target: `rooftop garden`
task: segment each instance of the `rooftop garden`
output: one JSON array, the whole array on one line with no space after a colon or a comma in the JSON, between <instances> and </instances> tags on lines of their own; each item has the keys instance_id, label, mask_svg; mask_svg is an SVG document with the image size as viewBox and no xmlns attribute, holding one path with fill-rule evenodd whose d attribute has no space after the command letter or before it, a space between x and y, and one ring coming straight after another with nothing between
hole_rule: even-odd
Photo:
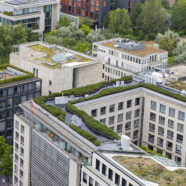
<instances>
[{"instance_id":1,"label":"rooftop garden","mask_svg":"<svg viewBox=\"0 0 186 186\"><path fill-rule=\"evenodd\" d=\"M168 84L169 87L180 90L180 91L184 89L185 91L186 89L186 82L179 80L180 81L173 82Z\"/></svg>"},{"instance_id":2,"label":"rooftop garden","mask_svg":"<svg viewBox=\"0 0 186 186\"><path fill-rule=\"evenodd\" d=\"M150 158L139 157L119 156L115 156L112 158L140 178L145 180L157 183L161 186L182 186L186 185L186 170L182 169L179 169L175 171L170 171L160 164L157 163L157 162Z\"/></svg>"},{"instance_id":3,"label":"rooftop garden","mask_svg":"<svg viewBox=\"0 0 186 186\"><path fill-rule=\"evenodd\" d=\"M45 53L47 55L44 57L40 57L32 58L31 61L39 62L41 64L48 67L53 69L57 69L59 68L61 64L59 64L53 61L52 59L56 54L65 53L65 54L69 52L68 51L60 49L59 49L52 47L46 47L42 45L39 44L31 46L32 49L39 52ZM79 62L88 62L92 61L91 59L75 54L74 55L66 58L65 65L66 63Z\"/></svg>"},{"instance_id":4,"label":"rooftop garden","mask_svg":"<svg viewBox=\"0 0 186 186\"><path fill-rule=\"evenodd\" d=\"M26 74L25 75L13 77L12 78L0 80L0 85L1 85L14 82L16 81L20 81L26 79L28 79L34 77L34 74L31 73L23 70L14 66L9 64L4 64L6 65L0 65L0 71L6 71L6 68L9 67L13 68L14 69L22 72Z\"/></svg>"}]
</instances>

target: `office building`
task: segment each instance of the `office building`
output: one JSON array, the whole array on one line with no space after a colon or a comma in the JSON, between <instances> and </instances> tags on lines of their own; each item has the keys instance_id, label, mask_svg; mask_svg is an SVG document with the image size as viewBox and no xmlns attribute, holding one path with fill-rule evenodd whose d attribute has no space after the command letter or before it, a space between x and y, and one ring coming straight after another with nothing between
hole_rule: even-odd
<instances>
[{"instance_id":1,"label":"office building","mask_svg":"<svg viewBox=\"0 0 186 186\"><path fill-rule=\"evenodd\" d=\"M60 46L54 45L50 45L40 42L32 42L34 43L22 44L19 48L19 52L14 53L10 54L10 64L11 64L35 74L35 76L41 78L43 82L42 85L42 94L45 95L51 94L53 92L58 92L69 89L99 82L103 78L101 77L102 71L102 62L97 61L96 59L83 54L65 48Z\"/></svg>"},{"instance_id":2,"label":"office building","mask_svg":"<svg viewBox=\"0 0 186 186\"><path fill-rule=\"evenodd\" d=\"M13 121L13 117L14 113L18 110L18 106L19 104L32 99L38 96L41 96L41 80L38 78L34 78L32 74L28 74L28 73L9 65L2 65L4 66L0 66L0 117L0 135L4 135L9 143L12 143Z\"/></svg>"},{"instance_id":3,"label":"office building","mask_svg":"<svg viewBox=\"0 0 186 186\"><path fill-rule=\"evenodd\" d=\"M33 185L50 186L66 185L73 186L80 185L85 186L89 185L94 186L113 186L117 185L128 186L155 186L162 185L167 186L171 184L175 185L179 182L184 185L186 182L184 175L186 170L181 164L185 164L185 159L186 155L185 146L184 128L180 124L184 124L184 120L185 102L176 99L154 90L147 85L139 85L135 82L127 82L119 81L111 83L105 84L103 89L110 88L109 93L104 90L106 95L99 94L97 98L94 91L94 97L85 95L86 99L78 100L85 96L75 97L71 95L59 97L47 97L43 100L45 105L50 105L66 112L65 120L61 118L58 110L58 116L52 115L50 109L47 111L41 102L42 98L32 101L26 102L20 105L22 112L16 113L14 119L14 137L13 184L21 186ZM150 156L133 143L146 146L160 153L164 156L170 154L169 159L159 156ZM91 120L96 125L105 125L112 129L105 128L105 131L101 131L97 128L97 132L87 123ZM121 136L121 140L116 140L108 136L112 133L113 137L117 135ZM66 103L72 104L76 109L70 110ZM79 108L78 114L83 113L83 119L75 114ZM95 138L101 143L94 143ZM96 123L94 119L103 123ZM180 172L176 169L184 168ZM111 132L106 135L106 130ZM90 133L87 138L86 132ZM29 106L33 104L33 109ZM174 119L174 123L169 121ZM68 101L77 101L72 103ZM86 116L89 118L87 122ZM173 131L171 135L169 131Z\"/></svg>"},{"instance_id":4,"label":"office building","mask_svg":"<svg viewBox=\"0 0 186 186\"><path fill-rule=\"evenodd\" d=\"M93 47L92 52L93 56L104 62L103 69L103 77L104 79L109 81L109 80L118 78L127 75L137 75L138 73L145 72L145 71L157 68L166 68L167 64L168 52L161 49L156 48L149 46L146 45L142 43L136 42L132 40L126 39L117 38L115 39L107 40L93 43Z\"/></svg>"},{"instance_id":5,"label":"office building","mask_svg":"<svg viewBox=\"0 0 186 186\"><path fill-rule=\"evenodd\" d=\"M54 29L55 29L56 24L59 19L59 1L57 0L35 0L31 1L27 0L14 0L8 1L1 1L0 4L0 24L13 25L19 24L20 23L24 25L26 29L28 28L32 28L34 32L39 32L41 37L43 36L43 32L48 32Z\"/></svg>"}]
</instances>

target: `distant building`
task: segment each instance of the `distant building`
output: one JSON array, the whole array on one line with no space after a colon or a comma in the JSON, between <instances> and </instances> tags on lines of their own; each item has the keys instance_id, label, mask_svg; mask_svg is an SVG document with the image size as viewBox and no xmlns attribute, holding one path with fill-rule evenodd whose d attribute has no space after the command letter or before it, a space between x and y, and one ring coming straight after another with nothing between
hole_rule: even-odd
<instances>
[{"instance_id":1,"label":"distant building","mask_svg":"<svg viewBox=\"0 0 186 186\"><path fill-rule=\"evenodd\" d=\"M91 127L87 127L86 123L79 117L78 122L72 122L73 118L79 116L65 109L65 103L57 102L60 100L72 101L80 98L71 95L64 97L54 97L46 98L44 104L53 106L61 109L66 112L65 122L56 117L35 102L33 102L33 110L30 109L30 102L26 102L20 105L22 112L16 113L14 119L14 144L15 144L13 156L13 184L21 186L104 186L156 186L160 185L167 186L174 183L177 185L178 181L184 185L186 181L185 175L186 169L179 164L185 162L186 153L185 148L185 131L184 127L185 115L185 102L176 99L142 87L125 90L125 91L108 95L109 91L120 88L125 88L137 82L125 83L118 81L120 83L110 83L105 88L109 89L106 95L95 99L95 97L87 101L81 101L73 105L78 109L85 112L102 123L98 125L106 125L121 136L121 140L115 140L96 131ZM151 149L169 157L170 159L159 156L150 156L134 144L146 146ZM100 140L100 145L96 146L92 143L91 138L84 137L85 131ZM77 125L79 129L83 129L84 132L78 133L71 128L68 124ZM178 172L175 170L184 168Z\"/></svg>"},{"instance_id":2,"label":"distant building","mask_svg":"<svg viewBox=\"0 0 186 186\"><path fill-rule=\"evenodd\" d=\"M12 143L13 121L13 117L14 113L18 110L18 106L19 104L32 99L38 96L41 96L41 80L38 78L33 78L31 75L21 71L22 70L18 70L12 66L6 65L6 68L3 64L3 66L0 66L1 70L0 71L0 135L4 135L8 142Z\"/></svg>"},{"instance_id":3,"label":"distant building","mask_svg":"<svg viewBox=\"0 0 186 186\"><path fill-rule=\"evenodd\" d=\"M13 53L10 56L10 64L11 64L28 71L34 73L36 77L42 78L42 94L45 95L51 94L53 92L58 92L69 89L99 82L103 78L101 77L102 71L102 62L97 61L96 59L83 54L65 48L60 46L54 45L50 45L40 42L31 43L20 45L19 52Z\"/></svg>"},{"instance_id":4,"label":"distant building","mask_svg":"<svg viewBox=\"0 0 186 186\"><path fill-rule=\"evenodd\" d=\"M43 32L47 32L50 31L55 28L55 26L59 18L59 1L57 0L31 0L33 1L25 0L13 0L7 1L9 0L5 1L0 1L0 24L13 25L15 25L21 23L25 26L26 30L28 28L32 28L34 32L39 32L42 37L43 33Z\"/></svg>"},{"instance_id":5,"label":"distant building","mask_svg":"<svg viewBox=\"0 0 186 186\"><path fill-rule=\"evenodd\" d=\"M156 67L161 68L166 68L167 64L168 52L161 49L155 48L129 39L125 39L117 38L116 39L112 39L93 43L92 55L103 62L103 77L105 80L109 80L121 77L127 75L135 75L141 72L144 72L148 70L156 68Z\"/></svg>"}]
</instances>

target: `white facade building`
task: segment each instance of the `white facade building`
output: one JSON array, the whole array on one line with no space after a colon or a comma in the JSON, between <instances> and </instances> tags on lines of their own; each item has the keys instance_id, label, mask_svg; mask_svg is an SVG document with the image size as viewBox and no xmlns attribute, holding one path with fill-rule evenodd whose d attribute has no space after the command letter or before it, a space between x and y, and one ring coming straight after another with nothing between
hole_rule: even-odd
<instances>
[{"instance_id":1,"label":"white facade building","mask_svg":"<svg viewBox=\"0 0 186 186\"><path fill-rule=\"evenodd\" d=\"M0 4L0 24L15 25L21 23L25 26L26 30L28 28L32 28L34 32L39 32L41 37L43 36L43 32L46 31L46 32L50 31L55 28L56 24L59 19L59 10L60 8L59 3L61 3L57 0L35 0L31 1L27 0L13 0L7 1L9 0L5 1L1 1Z\"/></svg>"},{"instance_id":2,"label":"white facade building","mask_svg":"<svg viewBox=\"0 0 186 186\"><path fill-rule=\"evenodd\" d=\"M51 94L53 92L58 92L69 89L95 83L100 82L102 78L101 76L102 72L102 63L98 61L94 58L88 56L59 46L54 45L50 45L40 42L35 42L31 43L25 44L19 46L19 52L14 53L10 54L10 63L18 67L28 71L34 73L36 77L40 77L42 80L42 94L45 95Z\"/></svg>"},{"instance_id":3,"label":"white facade building","mask_svg":"<svg viewBox=\"0 0 186 186\"><path fill-rule=\"evenodd\" d=\"M157 67L161 68L165 68L167 65L168 52L160 49L151 47L146 45L142 43L136 42L132 40L127 39L115 38L117 39L112 39L93 43L92 55L102 61L103 61L103 78L106 80L110 80L121 77L127 75L134 75Z\"/></svg>"}]
</instances>

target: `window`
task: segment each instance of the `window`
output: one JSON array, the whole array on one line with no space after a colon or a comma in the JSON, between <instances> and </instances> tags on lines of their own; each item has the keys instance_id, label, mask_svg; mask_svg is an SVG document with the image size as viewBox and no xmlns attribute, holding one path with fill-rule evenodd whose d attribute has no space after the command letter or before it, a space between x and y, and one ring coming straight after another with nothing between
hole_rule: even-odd
<instances>
[{"instance_id":1,"label":"window","mask_svg":"<svg viewBox=\"0 0 186 186\"><path fill-rule=\"evenodd\" d=\"M123 110L123 102L119 102L121 103L118 103L118 111L121 110Z\"/></svg>"},{"instance_id":2,"label":"window","mask_svg":"<svg viewBox=\"0 0 186 186\"><path fill-rule=\"evenodd\" d=\"M164 114L166 110L166 106L162 104L160 104L160 112Z\"/></svg>"},{"instance_id":3,"label":"window","mask_svg":"<svg viewBox=\"0 0 186 186\"><path fill-rule=\"evenodd\" d=\"M91 116L93 117L97 117L97 109L93 109L91 112Z\"/></svg>"},{"instance_id":4,"label":"window","mask_svg":"<svg viewBox=\"0 0 186 186\"><path fill-rule=\"evenodd\" d=\"M149 142L154 143L154 135L150 134L149 134L148 139Z\"/></svg>"},{"instance_id":5,"label":"window","mask_svg":"<svg viewBox=\"0 0 186 186\"><path fill-rule=\"evenodd\" d=\"M177 127L177 131L183 132L184 128L184 125L179 123L178 123Z\"/></svg>"},{"instance_id":6,"label":"window","mask_svg":"<svg viewBox=\"0 0 186 186\"><path fill-rule=\"evenodd\" d=\"M130 130L131 128L131 122L126 122L125 126L125 130Z\"/></svg>"},{"instance_id":7,"label":"window","mask_svg":"<svg viewBox=\"0 0 186 186\"><path fill-rule=\"evenodd\" d=\"M19 138L19 133L17 131L16 133L15 137L16 135L16 139L18 142Z\"/></svg>"},{"instance_id":8,"label":"window","mask_svg":"<svg viewBox=\"0 0 186 186\"><path fill-rule=\"evenodd\" d=\"M152 101L151 102L151 109L156 110L156 102Z\"/></svg>"},{"instance_id":9,"label":"window","mask_svg":"<svg viewBox=\"0 0 186 186\"><path fill-rule=\"evenodd\" d=\"M182 154L182 147L178 145L176 145L176 153L181 154Z\"/></svg>"},{"instance_id":10,"label":"window","mask_svg":"<svg viewBox=\"0 0 186 186\"><path fill-rule=\"evenodd\" d=\"M123 178L122 179L122 186L126 186L127 184L126 180Z\"/></svg>"},{"instance_id":11,"label":"window","mask_svg":"<svg viewBox=\"0 0 186 186\"><path fill-rule=\"evenodd\" d=\"M21 136L21 144L24 145L24 138L25 137Z\"/></svg>"},{"instance_id":12,"label":"window","mask_svg":"<svg viewBox=\"0 0 186 186\"><path fill-rule=\"evenodd\" d=\"M15 162L19 163L18 162L18 156L19 155L15 154Z\"/></svg>"},{"instance_id":13,"label":"window","mask_svg":"<svg viewBox=\"0 0 186 186\"><path fill-rule=\"evenodd\" d=\"M139 109L135 110L134 118L135 117L139 117L140 113L140 109Z\"/></svg>"},{"instance_id":14,"label":"window","mask_svg":"<svg viewBox=\"0 0 186 186\"><path fill-rule=\"evenodd\" d=\"M183 141L183 135L177 134L177 140L176 141L180 143L184 142Z\"/></svg>"},{"instance_id":15,"label":"window","mask_svg":"<svg viewBox=\"0 0 186 186\"><path fill-rule=\"evenodd\" d=\"M101 107L100 110L100 115L102 115L106 114L106 107Z\"/></svg>"},{"instance_id":16,"label":"window","mask_svg":"<svg viewBox=\"0 0 186 186\"><path fill-rule=\"evenodd\" d=\"M114 116L110 116L112 117L109 117L109 125L113 124L114 122Z\"/></svg>"},{"instance_id":17,"label":"window","mask_svg":"<svg viewBox=\"0 0 186 186\"><path fill-rule=\"evenodd\" d=\"M25 129L23 125L21 125L21 133L24 134L24 131Z\"/></svg>"},{"instance_id":18,"label":"window","mask_svg":"<svg viewBox=\"0 0 186 186\"><path fill-rule=\"evenodd\" d=\"M152 113L150 113L150 120L155 121L156 119L156 114Z\"/></svg>"},{"instance_id":19,"label":"window","mask_svg":"<svg viewBox=\"0 0 186 186\"><path fill-rule=\"evenodd\" d=\"M135 120L134 121L134 128L138 128L139 126L139 119Z\"/></svg>"},{"instance_id":20,"label":"window","mask_svg":"<svg viewBox=\"0 0 186 186\"><path fill-rule=\"evenodd\" d=\"M165 117L159 116L159 123L163 125L165 124Z\"/></svg>"},{"instance_id":21,"label":"window","mask_svg":"<svg viewBox=\"0 0 186 186\"><path fill-rule=\"evenodd\" d=\"M175 160L179 165L181 162L181 158L176 156L175 155Z\"/></svg>"},{"instance_id":22,"label":"window","mask_svg":"<svg viewBox=\"0 0 186 186\"><path fill-rule=\"evenodd\" d=\"M1 112L0 113L0 120L3 119L5 119L5 112L3 111Z\"/></svg>"},{"instance_id":23,"label":"window","mask_svg":"<svg viewBox=\"0 0 186 186\"><path fill-rule=\"evenodd\" d=\"M167 152L166 151L166 156L170 159L172 159L172 154Z\"/></svg>"},{"instance_id":24,"label":"window","mask_svg":"<svg viewBox=\"0 0 186 186\"><path fill-rule=\"evenodd\" d=\"M83 182L86 183L87 183L87 175L84 171L83 173Z\"/></svg>"},{"instance_id":25,"label":"window","mask_svg":"<svg viewBox=\"0 0 186 186\"><path fill-rule=\"evenodd\" d=\"M96 169L100 171L100 161L96 159Z\"/></svg>"},{"instance_id":26,"label":"window","mask_svg":"<svg viewBox=\"0 0 186 186\"><path fill-rule=\"evenodd\" d=\"M102 174L105 175L106 175L106 172L107 168L105 164L102 164Z\"/></svg>"},{"instance_id":27,"label":"window","mask_svg":"<svg viewBox=\"0 0 186 186\"><path fill-rule=\"evenodd\" d=\"M23 172L24 171L20 170L20 178L23 179Z\"/></svg>"},{"instance_id":28,"label":"window","mask_svg":"<svg viewBox=\"0 0 186 186\"><path fill-rule=\"evenodd\" d=\"M175 115L175 109L173 108L169 108L169 116L170 116L174 117Z\"/></svg>"},{"instance_id":29,"label":"window","mask_svg":"<svg viewBox=\"0 0 186 186\"><path fill-rule=\"evenodd\" d=\"M151 123L149 123L149 131L150 131L154 132L155 130L155 124Z\"/></svg>"},{"instance_id":30,"label":"window","mask_svg":"<svg viewBox=\"0 0 186 186\"><path fill-rule=\"evenodd\" d=\"M14 178L15 178L15 183L18 183L18 179L16 175Z\"/></svg>"},{"instance_id":31,"label":"window","mask_svg":"<svg viewBox=\"0 0 186 186\"><path fill-rule=\"evenodd\" d=\"M127 120L131 119L132 111L128 111L130 112L126 112L126 120Z\"/></svg>"},{"instance_id":32,"label":"window","mask_svg":"<svg viewBox=\"0 0 186 186\"><path fill-rule=\"evenodd\" d=\"M117 122L122 122L123 120L123 114L118 114Z\"/></svg>"},{"instance_id":33,"label":"window","mask_svg":"<svg viewBox=\"0 0 186 186\"><path fill-rule=\"evenodd\" d=\"M172 150L173 144L172 142L167 141L166 147L168 150Z\"/></svg>"},{"instance_id":34,"label":"window","mask_svg":"<svg viewBox=\"0 0 186 186\"><path fill-rule=\"evenodd\" d=\"M118 185L119 185L120 181L120 177L116 172L115 175L115 184Z\"/></svg>"},{"instance_id":35,"label":"window","mask_svg":"<svg viewBox=\"0 0 186 186\"><path fill-rule=\"evenodd\" d=\"M109 168L108 178L111 180L113 180L113 171Z\"/></svg>"},{"instance_id":36,"label":"window","mask_svg":"<svg viewBox=\"0 0 186 186\"><path fill-rule=\"evenodd\" d=\"M24 165L24 163L23 159L20 158L20 166L23 167Z\"/></svg>"},{"instance_id":37,"label":"window","mask_svg":"<svg viewBox=\"0 0 186 186\"><path fill-rule=\"evenodd\" d=\"M15 144L15 151L18 152L19 148L19 146L16 142Z\"/></svg>"},{"instance_id":38,"label":"window","mask_svg":"<svg viewBox=\"0 0 186 186\"><path fill-rule=\"evenodd\" d=\"M159 126L158 129L158 134L163 136L164 134L164 128L163 128Z\"/></svg>"},{"instance_id":39,"label":"window","mask_svg":"<svg viewBox=\"0 0 186 186\"><path fill-rule=\"evenodd\" d=\"M100 185L96 180L95 182L95 186L100 186Z\"/></svg>"},{"instance_id":40,"label":"window","mask_svg":"<svg viewBox=\"0 0 186 186\"><path fill-rule=\"evenodd\" d=\"M105 125L106 123L106 118L102 119L100 119L100 122Z\"/></svg>"},{"instance_id":41,"label":"window","mask_svg":"<svg viewBox=\"0 0 186 186\"><path fill-rule=\"evenodd\" d=\"M16 122L16 129L19 130L19 123L16 119L15 124Z\"/></svg>"},{"instance_id":42,"label":"window","mask_svg":"<svg viewBox=\"0 0 186 186\"><path fill-rule=\"evenodd\" d=\"M132 105L132 100L128 100L127 103L127 108L130 108Z\"/></svg>"},{"instance_id":43,"label":"window","mask_svg":"<svg viewBox=\"0 0 186 186\"><path fill-rule=\"evenodd\" d=\"M117 133L122 132L122 126L124 125L121 124L119 125L117 125Z\"/></svg>"},{"instance_id":44,"label":"window","mask_svg":"<svg viewBox=\"0 0 186 186\"><path fill-rule=\"evenodd\" d=\"M5 101L1 101L0 104L0 109L6 108L5 107ZM1 96L0 95L0 97L1 97Z\"/></svg>"},{"instance_id":45,"label":"window","mask_svg":"<svg viewBox=\"0 0 186 186\"><path fill-rule=\"evenodd\" d=\"M139 134L138 130L137 130L133 132L133 139L139 138L138 137L138 132Z\"/></svg>"},{"instance_id":46,"label":"window","mask_svg":"<svg viewBox=\"0 0 186 186\"><path fill-rule=\"evenodd\" d=\"M14 172L17 174L18 174L18 166L16 165L14 166L15 168Z\"/></svg>"},{"instance_id":47,"label":"window","mask_svg":"<svg viewBox=\"0 0 186 186\"><path fill-rule=\"evenodd\" d=\"M173 139L173 135L174 135L173 131L167 130L167 138L172 139Z\"/></svg>"},{"instance_id":48,"label":"window","mask_svg":"<svg viewBox=\"0 0 186 186\"><path fill-rule=\"evenodd\" d=\"M135 99L135 106L139 105L140 103L140 98L139 97Z\"/></svg>"},{"instance_id":49,"label":"window","mask_svg":"<svg viewBox=\"0 0 186 186\"><path fill-rule=\"evenodd\" d=\"M49 85L52 85L52 81L50 79L49 81Z\"/></svg>"},{"instance_id":50,"label":"window","mask_svg":"<svg viewBox=\"0 0 186 186\"><path fill-rule=\"evenodd\" d=\"M174 121L169 119L168 120L168 127L170 128L174 128Z\"/></svg>"},{"instance_id":51,"label":"window","mask_svg":"<svg viewBox=\"0 0 186 186\"><path fill-rule=\"evenodd\" d=\"M185 117L185 112L183 112L179 111L178 114L178 119L184 121Z\"/></svg>"},{"instance_id":52,"label":"window","mask_svg":"<svg viewBox=\"0 0 186 186\"><path fill-rule=\"evenodd\" d=\"M20 151L20 152L23 157L24 153L24 150L21 146Z\"/></svg>"},{"instance_id":53,"label":"window","mask_svg":"<svg viewBox=\"0 0 186 186\"><path fill-rule=\"evenodd\" d=\"M115 111L115 105L113 104L109 106L109 111L110 113Z\"/></svg>"},{"instance_id":54,"label":"window","mask_svg":"<svg viewBox=\"0 0 186 186\"><path fill-rule=\"evenodd\" d=\"M158 137L157 140L157 145L162 147L163 145L163 139Z\"/></svg>"}]
</instances>

